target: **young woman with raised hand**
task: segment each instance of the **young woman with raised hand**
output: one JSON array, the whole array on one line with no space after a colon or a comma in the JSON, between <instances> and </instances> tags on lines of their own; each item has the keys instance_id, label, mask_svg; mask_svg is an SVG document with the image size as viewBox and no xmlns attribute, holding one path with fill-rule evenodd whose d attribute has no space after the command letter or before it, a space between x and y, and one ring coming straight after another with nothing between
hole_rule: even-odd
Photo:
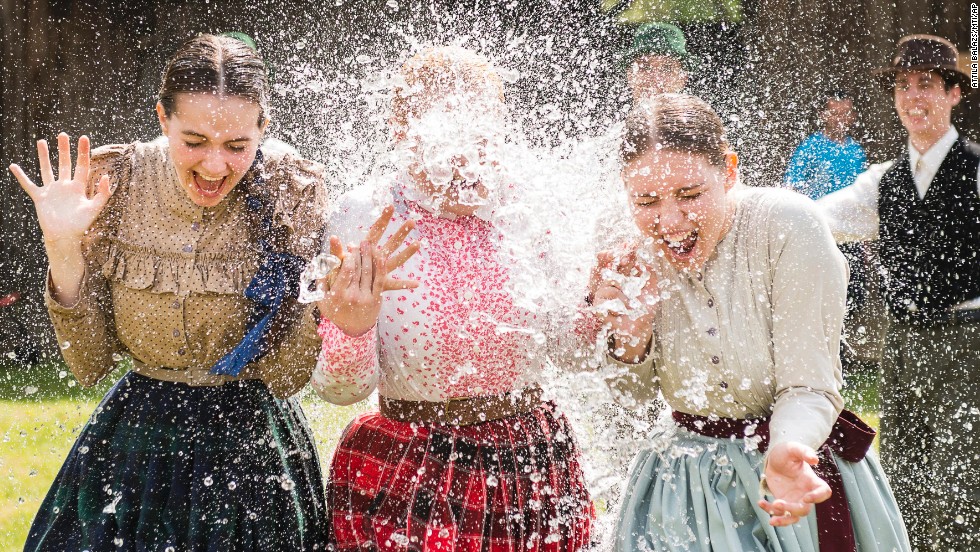
<instances>
[{"instance_id":1,"label":"young woman with raised hand","mask_svg":"<svg viewBox=\"0 0 980 552\"><path fill-rule=\"evenodd\" d=\"M354 245L345 253L337 240L330 245L334 254L370 267L379 232L367 229L374 212L394 197L394 219L412 225L408 239L425 246L403 269L404 277L418 280L420 287L381 297L379 286L370 294L370 278L342 268L332 281L329 294L363 305L362 311L321 323L323 353L311 383L323 399L343 405L358 402L378 391L381 408L357 416L345 430L332 460L328 487L336 550L528 551L573 552L590 544L593 512L568 420L552 401L544 401L536 382L544 361L532 353L536 350L529 322L535 315L520 307L507 289L510 268L500 261L501 234L491 214L502 193L489 168L499 161L492 146L502 132L486 119L503 108L503 81L485 57L461 47L432 47L416 53L400 68L403 81L395 88L392 131L404 155L390 181L358 187L341 198L327 228Z\"/></svg>"},{"instance_id":2,"label":"young woman with raised hand","mask_svg":"<svg viewBox=\"0 0 980 552\"><path fill-rule=\"evenodd\" d=\"M660 390L673 413L632 465L615 536L616 551L871 550L909 550L906 533L889 486L870 447L874 432L842 406L839 351L848 269L813 202L792 192L770 188L750 188L737 183L737 157L728 147L720 118L705 102L692 96L666 93L637 106L628 119L621 150L623 176L635 224L647 240L626 255L601 255L591 301L608 315L610 360L629 371L631 381L619 382L644 397ZM625 297L615 274L647 280L639 297ZM616 311L616 299L628 307Z\"/></svg>"},{"instance_id":3,"label":"young woman with raised hand","mask_svg":"<svg viewBox=\"0 0 980 552\"><path fill-rule=\"evenodd\" d=\"M68 135L58 135L58 175L53 174L46 141L38 142L42 186L36 185L17 164L10 168L34 202L49 261L45 300L67 365L82 385L93 385L108 375L125 355L132 357L132 368L110 390L78 438L33 522L25 548L30 551L207 550L325 550L329 527L320 468L309 428L294 395L308 382L320 347L315 309L297 302L301 269L320 250L326 209L323 167L287 153L263 154L259 147L269 120L266 69L258 53L235 38L201 35L182 44L165 69L156 109L163 136L151 142L104 146L91 152L88 137L81 137L73 173ZM349 306L325 301L318 306L327 317L343 312Z\"/></svg>"}]
</instances>

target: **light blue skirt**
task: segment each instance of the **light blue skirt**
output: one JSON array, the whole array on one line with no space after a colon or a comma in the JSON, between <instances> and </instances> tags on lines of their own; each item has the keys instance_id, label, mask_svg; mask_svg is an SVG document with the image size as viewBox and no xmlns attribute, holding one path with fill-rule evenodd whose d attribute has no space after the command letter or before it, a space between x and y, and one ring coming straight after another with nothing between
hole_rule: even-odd
<instances>
[{"instance_id":1,"label":"light blue skirt","mask_svg":"<svg viewBox=\"0 0 980 552\"><path fill-rule=\"evenodd\" d=\"M703 436L674 426L654 434L650 445L641 450L633 461L616 529L614 548L617 552L683 551L720 552L763 551L788 552L819 552L815 512L790 527L771 527L767 513L758 506L763 455L744 439L722 439ZM850 510L858 551L910 551L906 530L892 493L874 452L870 451L863 461L852 463L836 458Z\"/></svg>"}]
</instances>

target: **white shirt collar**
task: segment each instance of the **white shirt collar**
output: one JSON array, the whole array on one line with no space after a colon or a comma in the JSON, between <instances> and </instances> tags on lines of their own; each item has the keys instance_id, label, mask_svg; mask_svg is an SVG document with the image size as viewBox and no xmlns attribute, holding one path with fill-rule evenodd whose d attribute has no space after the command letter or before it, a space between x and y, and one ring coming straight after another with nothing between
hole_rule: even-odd
<instances>
[{"instance_id":1,"label":"white shirt collar","mask_svg":"<svg viewBox=\"0 0 980 552\"><path fill-rule=\"evenodd\" d=\"M952 124L947 131L928 151L921 153L913 146L910 138L908 144L910 167L913 173L915 185L920 199L924 197L941 164L959 137L957 129ZM914 170L919 163L919 172Z\"/></svg>"}]
</instances>

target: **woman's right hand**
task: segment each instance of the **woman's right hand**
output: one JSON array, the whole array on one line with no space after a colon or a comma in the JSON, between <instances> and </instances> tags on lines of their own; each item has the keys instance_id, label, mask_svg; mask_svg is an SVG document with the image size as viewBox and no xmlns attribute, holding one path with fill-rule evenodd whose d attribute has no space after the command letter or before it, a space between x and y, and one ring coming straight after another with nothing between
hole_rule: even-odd
<instances>
[{"instance_id":1,"label":"woman's right hand","mask_svg":"<svg viewBox=\"0 0 980 552\"><path fill-rule=\"evenodd\" d=\"M327 290L324 297L318 304L321 315L332 322L347 335L354 337L362 335L374 327L380 312L383 292L415 288L420 284L413 280L402 280L391 277L391 272L401 266L419 250L418 242L402 246L415 224L412 220L407 221L393 233L383 246L378 245L390 222L395 209L389 205L371 226L365 239L358 245L350 245L345 252L339 237L330 236L330 253L341 260L341 265L317 283L318 288Z\"/></svg>"},{"instance_id":2,"label":"woman's right hand","mask_svg":"<svg viewBox=\"0 0 980 552\"><path fill-rule=\"evenodd\" d=\"M603 321L610 331L610 352L614 357L627 362L641 362L649 352L650 341L653 337L653 320L657 313L657 274L637 257L635 246L618 252L604 251L600 253L589 283L589 297L593 306L602 313ZM629 279L644 278L639 289L629 285L624 286ZM624 287L635 288L624 291Z\"/></svg>"},{"instance_id":3,"label":"woman's right hand","mask_svg":"<svg viewBox=\"0 0 980 552\"><path fill-rule=\"evenodd\" d=\"M82 239L107 204L112 192L109 176L103 176L92 190L88 188L90 172L90 141L85 135L78 140L78 158L74 174L72 170L70 140L67 134L61 133L58 138L59 175L56 180L53 173L47 142L42 139L37 143L41 176L43 186L36 186L18 165L11 165L10 169L34 203L49 263L51 283L50 292L56 301L67 306L77 304L85 271L85 263L82 251Z\"/></svg>"},{"instance_id":4,"label":"woman's right hand","mask_svg":"<svg viewBox=\"0 0 980 552\"><path fill-rule=\"evenodd\" d=\"M88 137L82 136L78 142L78 156L74 176L72 172L70 137L62 132L58 137L58 151L59 171L57 180L53 173L47 142L41 139L37 144L42 186L36 186L19 165L12 164L9 168L34 203L40 227L46 243L69 244L80 244L85 232L90 228L105 206L111 194L109 176L103 176L93 191L87 190L90 170L90 143Z\"/></svg>"},{"instance_id":5,"label":"woman's right hand","mask_svg":"<svg viewBox=\"0 0 980 552\"><path fill-rule=\"evenodd\" d=\"M600 253L590 279L588 296L591 303L601 313L604 323L610 330L610 352L614 357L627 362L640 363L648 354L653 332L653 323L658 307L657 278L653 270L638 259L635 247L617 252L605 251ZM631 290L633 297L624 292L624 282L633 278L645 278L640 288Z\"/></svg>"}]
</instances>

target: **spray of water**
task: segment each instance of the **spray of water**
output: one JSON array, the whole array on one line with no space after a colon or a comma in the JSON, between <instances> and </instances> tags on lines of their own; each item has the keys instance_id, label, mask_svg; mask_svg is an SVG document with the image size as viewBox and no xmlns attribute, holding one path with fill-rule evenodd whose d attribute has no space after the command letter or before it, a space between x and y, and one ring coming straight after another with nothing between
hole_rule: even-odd
<instances>
[{"instance_id":1,"label":"spray of water","mask_svg":"<svg viewBox=\"0 0 980 552\"><path fill-rule=\"evenodd\" d=\"M576 429L590 491L601 502L600 531L610 530L615 502L625 481L626 468L639 443L645 440L655 420L648 408L610 390L606 379L622 376L623 370L604 363L605 337L580 333L586 318L616 305L596 305L595 310L584 305L585 288L598 252L638 241L620 178L617 153L620 129L614 118L581 120L579 132L554 131L556 122L577 120L574 111L561 109L558 98L538 109L524 112L513 104L463 94L441 99L412 121L404 140L392 140L390 126L393 89L406 86L397 69L400 62L428 44L411 42L399 59L388 66L367 71L358 84L360 97L368 108L360 133L377 137L377 141L354 140L339 132L331 149L344 151L343 166L333 165L342 184L372 183L378 205L389 203L398 175L424 173L429 177L423 189L409 190L413 199L436 211L447 198L478 207L479 215L491 221L500 234L497 254L502 265L509 268L508 290L517 305L531 315L519 324L485 317L477 322L493 325L498 333L519 332L532 336L528 357L544 361L544 373L528 375L545 384L546 397L558 402ZM619 277L633 309L646 277ZM502 79L512 87L538 77L499 68ZM329 85L305 74L302 81L307 90ZM321 257L307 273L312 277L328 265ZM373 65L366 56L357 60L366 68ZM617 399L631 408L615 407Z\"/></svg>"}]
</instances>

